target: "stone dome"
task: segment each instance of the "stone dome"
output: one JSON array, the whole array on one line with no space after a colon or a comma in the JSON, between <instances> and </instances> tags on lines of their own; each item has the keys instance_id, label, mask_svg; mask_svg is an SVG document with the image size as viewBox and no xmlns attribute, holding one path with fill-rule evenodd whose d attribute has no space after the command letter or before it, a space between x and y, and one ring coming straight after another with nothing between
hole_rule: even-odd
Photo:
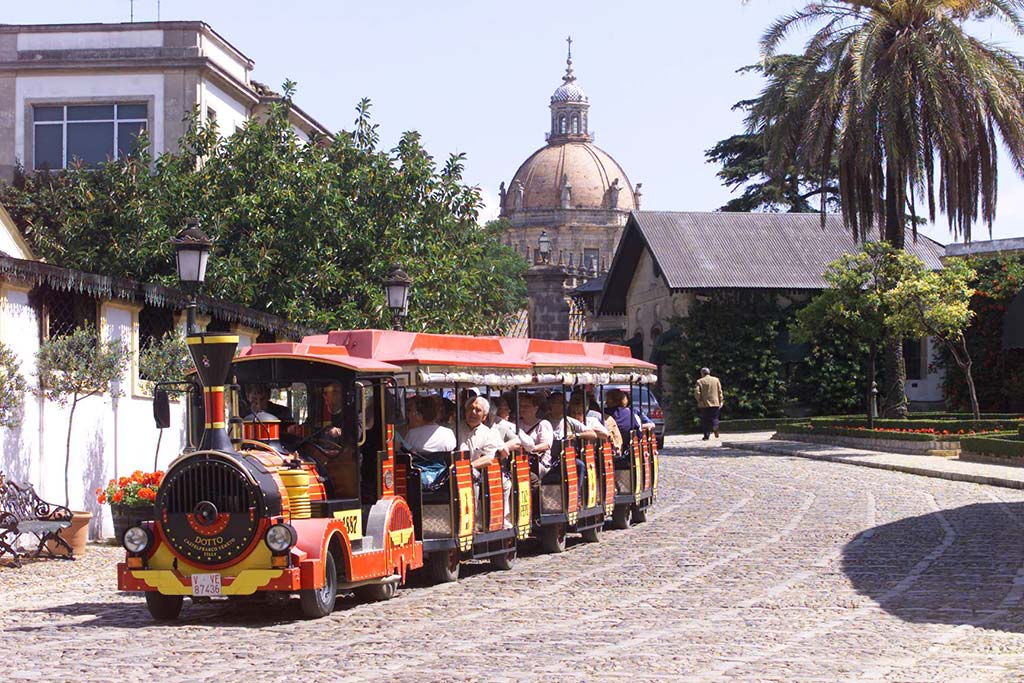
<instances>
[{"instance_id":1,"label":"stone dome","mask_svg":"<svg viewBox=\"0 0 1024 683\"><path fill-rule=\"evenodd\" d=\"M590 142L567 142L562 144L548 145L534 152L518 169L508 189L503 208L505 213L516 211L516 182L521 182L523 189L522 209L561 209L563 178L567 179L571 187L570 209L614 209L628 211L637 209L633 188L621 166L607 153ZM617 204L612 206L610 189L617 179L618 191Z\"/></svg>"},{"instance_id":2,"label":"stone dome","mask_svg":"<svg viewBox=\"0 0 1024 683\"><path fill-rule=\"evenodd\" d=\"M551 97L551 103L572 102L576 102L583 103L587 102L587 97L581 86L575 80L564 83L555 90Z\"/></svg>"}]
</instances>

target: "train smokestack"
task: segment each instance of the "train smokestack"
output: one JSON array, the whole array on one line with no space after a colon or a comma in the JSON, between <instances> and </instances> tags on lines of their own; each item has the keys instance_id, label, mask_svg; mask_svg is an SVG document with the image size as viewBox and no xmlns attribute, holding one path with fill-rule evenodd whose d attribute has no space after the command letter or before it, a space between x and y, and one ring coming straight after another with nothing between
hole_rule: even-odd
<instances>
[{"instance_id":1,"label":"train smokestack","mask_svg":"<svg viewBox=\"0 0 1024 683\"><path fill-rule=\"evenodd\" d=\"M204 431L198 448L203 449L234 451L233 446L226 428L225 415L225 385L239 340L237 335L214 335L200 334L187 338L187 343L203 388L205 418Z\"/></svg>"}]
</instances>

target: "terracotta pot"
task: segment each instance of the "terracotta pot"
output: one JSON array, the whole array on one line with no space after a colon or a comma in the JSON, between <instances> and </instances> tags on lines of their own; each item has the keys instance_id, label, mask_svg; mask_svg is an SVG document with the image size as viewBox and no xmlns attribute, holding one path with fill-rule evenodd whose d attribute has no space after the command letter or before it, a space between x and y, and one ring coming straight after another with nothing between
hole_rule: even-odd
<instances>
[{"instance_id":1,"label":"terracotta pot","mask_svg":"<svg viewBox=\"0 0 1024 683\"><path fill-rule=\"evenodd\" d=\"M85 511L72 511L72 515L71 526L59 532L59 536L67 542L72 548L73 556L78 557L84 553L88 539L88 530L89 524L93 516L92 513ZM66 554L66 550L56 544L51 544L57 554Z\"/></svg>"},{"instance_id":2,"label":"terracotta pot","mask_svg":"<svg viewBox=\"0 0 1024 683\"><path fill-rule=\"evenodd\" d=\"M155 514L154 505L139 506L111 505L111 512L116 541L118 545L122 545L124 535L127 530L133 526L136 526L145 521L155 520Z\"/></svg>"}]
</instances>

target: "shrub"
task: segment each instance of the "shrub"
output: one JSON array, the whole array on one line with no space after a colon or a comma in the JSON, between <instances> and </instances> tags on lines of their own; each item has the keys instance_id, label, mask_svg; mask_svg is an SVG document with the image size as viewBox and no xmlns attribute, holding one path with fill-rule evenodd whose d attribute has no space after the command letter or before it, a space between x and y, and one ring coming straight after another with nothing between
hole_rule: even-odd
<instances>
[{"instance_id":1,"label":"shrub","mask_svg":"<svg viewBox=\"0 0 1024 683\"><path fill-rule=\"evenodd\" d=\"M716 292L706 300L694 302L687 317L674 319L673 324L680 332L680 337L666 347L666 365L670 365L669 376L672 392L666 398L667 407L678 424L691 425L699 414L693 396L693 386L701 367L707 366L722 380L725 403L722 412L723 416L739 418L761 418L782 415L787 399L781 364L776 349L784 313L772 293Z\"/></svg>"},{"instance_id":2,"label":"shrub","mask_svg":"<svg viewBox=\"0 0 1024 683\"><path fill-rule=\"evenodd\" d=\"M1000 434L996 435L979 435L961 439L961 448L964 452L1015 458L1024 458L1024 438L1019 434Z\"/></svg>"},{"instance_id":3,"label":"shrub","mask_svg":"<svg viewBox=\"0 0 1024 683\"><path fill-rule=\"evenodd\" d=\"M14 428L21 422L24 395L27 390L27 384L19 369L20 363L12 350L0 342L0 427Z\"/></svg>"}]
</instances>

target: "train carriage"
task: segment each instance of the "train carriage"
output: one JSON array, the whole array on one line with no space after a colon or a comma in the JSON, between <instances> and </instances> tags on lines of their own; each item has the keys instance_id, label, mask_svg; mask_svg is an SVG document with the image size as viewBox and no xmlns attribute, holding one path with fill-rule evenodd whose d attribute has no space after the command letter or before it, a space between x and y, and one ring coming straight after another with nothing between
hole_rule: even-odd
<instances>
[{"instance_id":1,"label":"train carriage","mask_svg":"<svg viewBox=\"0 0 1024 683\"><path fill-rule=\"evenodd\" d=\"M586 541L595 542L609 512L605 505L612 501L613 491L607 484L612 480L607 474L612 468L612 446L606 439L584 440L566 432L554 445L553 459L556 464L540 481L540 491L534 526L535 532L547 552L564 552L567 533L580 533ZM504 338L501 342L508 352L525 357L534 367L534 384L543 387L549 387L562 396L562 415L568 415L568 397L574 391L585 391L587 385L602 385L610 380L613 364L607 360L587 355L583 342ZM582 478L575 464L578 458L583 463Z\"/></svg>"},{"instance_id":2,"label":"train carriage","mask_svg":"<svg viewBox=\"0 0 1024 683\"><path fill-rule=\"evenodd\" d=\"M496 460L474 471L468 452L417 453L402 448L395 429L403 424L406 398L420 392L446 392L455 399L455 424L462 422L462 393L471 387L485 394L556 388L565 402L572 391L609 382L645 383L653 380L653 366L630 358L626 348L600 344L361 330L311 336L297 343L253 344L234 357L237 337L206 333L187 338L196 368L189 413L190 447L169 467L156 501L157 518L125 533L126 559L117 567L120 590L143 592L151 614L158 619L176 618L187 595L194 601L247 596L282 601L297 595L305 616L313 618L330 614L339 591L351 591L368 600L389 599L412 571L424 567L436 582L457 580L461 561L487 558L500 569L511 568L518 543L535 535L549 551L562 552L568 532L594 542L607 521L643 521L657 489L657 453L653 434L635 431L626 458L616 457L608 440L584 441L569 433L554 446L554 467L542 478L526 452L514 447L505 462ZM281 403L262 404L241 387L262 387ZM157 415L167 413L167 394L159 390L153 405ZM531 489L531 470L540 487Z\"/></svg>"},{"instance_id":3,"label":"train carriage","mask_svg":"<svg viewBox=\"0 0 1024 683\"><path fill-rule=\"evenodd\" d=\"M656 498L658 461L657 438L653 431L640 429L623 436L628 442L628 446L614 462L614 480L615 484L614 507L611 517L611 527L619 529L625 529L633 522L645 522L647 517L647 510ZM585 352L592 358L605 360L613 366L611 384L649 384L657 380L654 365L632 357L627 347L603 343L584 342ZM644 406L633 406L642 410Z\"/></svg>"},{"instance_id":4,"label":"train carriage","mask_svg":"<svg viewBox=\"0 0 1024 683\"><path fill-rule=\"evenodd\" d=\"M410 504L420 512L425 561L434 582L456 581L462 560L490 558L499 568L509 568L516 557L516 540L526 537L530 530L531 493L529 487L528 461L521 451L513 451L508 463L493 462L479 471L479 494L475 493L469 453L456 451L451 453L430 453L429 458L447 467L438 484L426 488L411 485L407 493ZM401 367L405 386L411 391L448 391L457 399L459 391L468 387L511 387L530 383L533 378L533 366L520 355L507 353L497 338L371 330L331 332L330 342L344 347L352 354ZM511 481L510 510L504 510L503 475ZM455 400L455 423L460 424L464 404Z\"/></svg>"}]
</instances>

